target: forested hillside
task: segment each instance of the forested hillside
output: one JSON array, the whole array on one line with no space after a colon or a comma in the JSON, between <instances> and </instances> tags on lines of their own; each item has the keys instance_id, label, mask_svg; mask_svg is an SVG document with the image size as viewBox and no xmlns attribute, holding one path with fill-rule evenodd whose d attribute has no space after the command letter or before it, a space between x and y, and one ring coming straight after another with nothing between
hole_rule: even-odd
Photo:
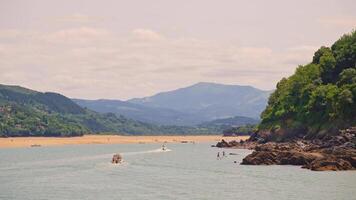
<instances>
[{"instance_id":1,"label":"forested hillside","mask_svg":"<svg viewBox=\"0 0 356 200\"><path fill-rule=\"evenodd\" d=\"M296 136L300 137L311 138L322 137L326 135L337 134L339 129L356 125L356 32L354 31L343 36L330 47L322 47L315 52L311 63L298 67L293 75L288 78L284 78L277 84L277 88L269 98L268 105L261 115L262 121L259 126L259 135L272 140L282 140Z\"/></svg>"},{"instance_id":2,"label":"forested hillside","mask_svg":"<svg viewBox=\"0 0 356 200\"><path fill-rule=\"evenodd\" d=\"M157 126L129 119L109 113L104 114L100 114L90 110L82 108L66 97L56 93L44 93L38 92L17 86L0 85L0 136L75 136L94 133L117 134L189 134L209 133L209 130L201 128L170 126Z\"/></svg>"}]
</instances>

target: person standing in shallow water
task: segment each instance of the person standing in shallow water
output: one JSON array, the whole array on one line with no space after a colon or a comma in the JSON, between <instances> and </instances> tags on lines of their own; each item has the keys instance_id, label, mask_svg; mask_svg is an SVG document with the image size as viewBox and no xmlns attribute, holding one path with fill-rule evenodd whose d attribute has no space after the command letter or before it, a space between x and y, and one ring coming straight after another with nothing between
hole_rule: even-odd
<instances>
[{"instance_id":1,"label":"person standing in shallow water","mask_svg":"<svg viewBox=\"0 0 356 200\"><path fill-rule=\"evenodd\" d=\"M217 155L217 159L220 159L220 152L218 152Z\"/></svg>"},{"instance_id":2,"label":"person standing in shallow water","mask_svg":"<svg viewBox=\"0 0 356 200\"><path fill-rule=\"evenodd\" d=\"M225 156L225 151L222 152L223 155L221 156L225 157L226 155Z\"/></svg>"}]
</instances>

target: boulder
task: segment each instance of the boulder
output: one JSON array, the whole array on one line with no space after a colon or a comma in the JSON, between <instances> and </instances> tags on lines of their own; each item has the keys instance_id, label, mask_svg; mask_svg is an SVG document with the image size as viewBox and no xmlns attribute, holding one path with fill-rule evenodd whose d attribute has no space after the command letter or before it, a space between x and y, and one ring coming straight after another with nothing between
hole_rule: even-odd
<instances>
[{"instance_id":1,"label":"boulder","mask_svg":"<svg viewBox=\"0 0 356 200\"><path fill-rule=\"evenodd\" d=\"M276 159L277 156L275 152L265 151L254 151L253 153L247 156L242 160L241 164L244 165L271 165L278 164L277 160Z\"/></svg>"},{"instance_id":2,"label":"boulder","mask_svg":"<svg viewBox=\"0 0 356 200\"><path fill-rule=\"evenodd\" d=\"M245 157L242 162L241 164L246 165L306 165L310 163L314 160L320 157L319 155L311 153L300 152L296 151L288 151L268 150L264 150L262 151L255 151L251 154Z\"/></svg>"},{"instance_id":3,"label":"boulder","mask_svg":"<svg viewBox=\"0 0 356 200\"><path fill-rule=\"evenodd\" d=\"M219 141L216 145L216 147L221 148L227 148L231 147L231 145L223 139L222 139L220 143Z\"/></svg>"},{"instance_id":4,"label":"boulder","mask_svg":"<svg viewBox=\"0 0 356 200\"><path fill-rule=\"evenodd\" d=\"M342 159L330 157L326 158L316 159L315 160L305 167L314 171L333 171L346 170L350 170L354 169L352 165L347 161Z\"/></svg>"}]
</instances>

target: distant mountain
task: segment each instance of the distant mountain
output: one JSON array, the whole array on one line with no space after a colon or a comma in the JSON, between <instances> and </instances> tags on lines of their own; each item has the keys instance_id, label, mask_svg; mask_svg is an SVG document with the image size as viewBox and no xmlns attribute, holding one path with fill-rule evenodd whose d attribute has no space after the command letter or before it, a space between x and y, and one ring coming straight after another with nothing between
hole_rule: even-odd
<instances>
[{"instance_id":1,"label":"distant mountain","mask_svg":"<svg viewBox=\"0 0 356 200\"><path fill-rule=\"evenodd\" d=\"M109 111L115 110L110 105L107 100L103 102L109 106L100 107L101 114L78 105L70 99L60 94L49 92L42 93L18 86L0 85L0 137L19 136L77 136L85 134L118 134L141 135L152 135L169 134L173 135L177 134L181 135L198 134L218 134L223 132L219 127L208 127L198 126L194 127L182 126L166 126L150 124L127 118L121 115L115 115ZM131 108L143 109L142 106L129 103L130 102L108 101L116 105L121 103L122 107L129 107L127 112L130 113ZM85 102L90 106L92 101L86 101L76 100L81 102ZM153 108L144 108L149 112ZM161 114L165 112L160 110Z\"/></svg>"},{"instance_id":2,"label":"distant mountain","mask_svg":"<svg viewBox=\"0 0 356 200\"><path fill-rule=\"evenodd\" d=\"M268 97L271 91L265 91L254 88L250 86L226 85L213 83L208 83L202 82L188 87L166 92L160 93L150 97L132 99L127 101L113 100L90 100L72 99L81 106L103 113L110 112L140 121L162 125L174 125L193 126L198 125L204 122L212 120L237 116L244 116L252 118L259 118L260 113L266 106Z\"/></svg>"},{"instance_id":3,"label":"distant mountain","mask_svg":"<svg viewBox=\"0 0 356 200\"><path fill-rule=\"evenodd\" d=\"M146 106L125 101L115 100L105 100L107 99L93 100L71 99L79 105L83 107L88 108L97 112L104 113L110 112L114 113L118 115L122 115L131 119L151 123L158 125L189 125L196 124L200 122L200 120L197 120L198 116L193 115L166 108L158 108Z\"/></svg>"},{"instance_id":4,"label":"distant mountain","mask_svg":"<svg viewBox=\"0 0 356 200\"><path fill-rule=\"evenodd\" d=\"M55 112L69 114L82 114L86 111L68 98L62 95L56 93L48 92L43 93L17 86L3 85L0 84L0 104L14 103L18 104L23 105L33 106L34 108L48 112Z\"/></svg>"},{"instance_id":5,"label":"distant mountain","mask_svg":"<svg viewBox=\"0 0 356 200\"><path fill-rule=\"evenodd\" d=\"M48 92L43 93L17 86L0 85L0 136L75 136L93 133L101 134L99 133L125 134L140 135L149 134L153 135L162 134L196 134L205 133L203 134L213 133L209 129L192 127L168 126L159 126L141 122L123 117L122 115L117 116L111 113L101 114L79 106L70 99L60 94Z\"/></svg>"},{"instance_id":6,"label":"distant mountain","mask_svg":"<svg viewBox=\"0 0 356 200\"><path fill-rule=\"evenodd\" d=\"M189 116L194 116L195 120L192 124L195 124L216 119L237 116L244 116L254 118L259 118L260 114L267 104L268 97L272 91L265 91L248 86L229 85L202 82L191 86L167 92L163 92L150 97L130 99L128 102L152 108L169 109L182 113L189 114Z\"/></svg>"}]
</instances>

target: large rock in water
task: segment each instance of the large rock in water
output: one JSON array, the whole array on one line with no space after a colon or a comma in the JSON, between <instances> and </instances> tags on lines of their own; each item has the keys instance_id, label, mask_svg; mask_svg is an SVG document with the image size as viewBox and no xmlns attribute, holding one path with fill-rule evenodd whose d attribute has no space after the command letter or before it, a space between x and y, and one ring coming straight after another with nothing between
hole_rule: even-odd
<instances>
[{"instance_id":1,"label":"large rock in water","mask_svg":"<svg viewBox=\"0 0 356 200\"><path fill-rule=\"evenodd\" d=\"M227 148L231 147L231 145L223 139L222 139L220 143L219 141L216 145L216 147L221 148Z\"/></svg>"},{"instance_id":2,"label":"large rock in water","mask_svg":"<svg viewBox=\"0 0 356 200\"><path fill-rule=\"evenodd\" d=\"M244 158L241 164L246 165L299 165L305 168L317 171L321 171L356 170L356 128L352 126L352 128L341 131L339 135L326 137L322 139L311 140L304 140L298 139L293 141L281 143L271 142L256 145L252 153Z\"/></svg>"},{"instance_id":3,"label":"large rock in water","mask_svg":"<svg viewBox=\"0 0 356 200\"><path fill-rule=\"evenodd\" d=\"M316 171L322 171L331 170L335 171L342 170L356 170L356 127L352 127L348 129L341 130L339 134L334 136L328 136L321 139L308 140L304 139L295 139L288 142L259 142L257 137L252 137L248 140L238 142L234 141L228 142L223 140L216 145L217 147L228 148L237 148L254 149L254 151L243 159L241 163L243 165L297 165Z\"/></svg>"},{"instance_id":4,"label":"large rock in water","mask_svg":"<svg viewBox=\"0 0 356 200\"><path fill-rule=\"evenodd\" d=\"M113 154L112 162L113 164L117 164L122 162L122 156L119 154L115 154L114 156Z\"/></svg>"},{"instance_id":5,"label":"large rock in water","mask_svg":"<svg viewBox=\"0 0 356 200\"><path fill-rule=\"evenodd\" d=\"M305 166L303 166L303 168L307 168L312 170L315 171L332 171L347 170L351 170L355 168L347 161L343 159L332 157L328 157L326 158L316 159L309 164Z\"/></svg>"},{"instance_id":6,"label":"large rock in water","mask_svg":"<svg viewBox=\"0 0 356 200\"><path fill-rule=\"evenodd\" d=\"M242 161L241 165L298 165L304 168L310 169L314 171L325 171L352 170L356 170L356 148L345 147L344 143L339 146L335 146L327 148L319 147L321 146L311 144L300 147L301 146L295 145L298 143L289 144L291 143L268 143L254 147L255 151L245 157Z\"/></svg>"},{"instance_id":7,"label":"large rock in water","mask_svg":"<svg viewBox=\"0 0 356 200\"><path fill-rule=\"evenodd\" d=\"M244 165L307 165L317 158L322 157L316 154L303 152L293 151L279 151L273 150L267 151L263 150L265 151L255 151L251 154L245 157L242 162L241 164Z\"/></svg>"}]
</instances>

